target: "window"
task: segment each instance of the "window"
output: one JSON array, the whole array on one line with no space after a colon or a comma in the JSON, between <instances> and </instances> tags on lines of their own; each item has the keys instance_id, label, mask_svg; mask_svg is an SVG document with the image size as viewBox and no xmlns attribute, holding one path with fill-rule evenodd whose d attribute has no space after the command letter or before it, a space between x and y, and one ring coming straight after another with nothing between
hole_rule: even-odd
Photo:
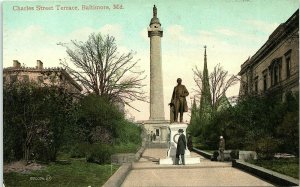
<instances>
[{"instance_id":1,"label":"window","mask_svg":"<svg viewBox=\"0 0 300 187\"><path fill-rule=\"evenodd\" d=\"M23 80L25 82L29 82L29 75L23 75L22 81Z\"/></svg>"},{"instance_id":2,"label":"window","mask_svg":"<svg viewBox=\"0 0 300 187\"><path fill-rule=\"evenodd\" d=\"M38 83L43 83L44 81L43 76L39 76L37 77Z\"/></svg>"},{"instance_id":3,"label":"window","mask_svg":"<svg viewBox=\"0 0 300 187\"><path fill-rule=\"evenodd\" d=\"M254 90L257 94L258 90L258 76L256 76L254 80Z\"/></svg>"},{"instance_id":4,"label":"window","mask_svg":"<svg viewBox=\"0 0 300 187\"><path fill-rule=\"evenodd\" d=\"M285 63L286 67L286 78L289 78L291 74L291 50L290 50L286 52L285 55L285 62L286 64Z\"/></svg>"},{"instance_id":5,"label":"window","mask_svg":"<svg viewBox=\"0 0 300 187\"><path fill-rule=\"evenodd\" d=\"M159 136L159 129L156 129L156 136Z\"/></svg>"},{"instance_id":6,"label":"window","mask_svg":"<svg viewBox=\"0 0 300 187\"><path fill-rule=\"evenodd\" d=\"M281 68L282 58L276 58L278 59L274 59L269 67L269 68L271 75L271 85L273 86L278 84L281 80Z\"/></svg>"},{"instance_id":7,"label":"window","mask_svg":"<svg viewBox=\"0 0 300 187\"><path fill-rule=\"evenodd\" d=\"M268 79L267 80L267 75L268 71L266 70L264 70L263 73L263 91L266 91L267 89L267 85L268 87L267 83Z\"/></svg>"},{"instance_id":8,"label":"window","mask_svg":"<svg viewBox=\"0 0 300 187\"><path fill-rule=\"evenodd\" d=\"M279 69L278 66L275 66L273 70L274 72L274 85L276 85L279 81L278 82L279 78L279 71L278 73Z\"/></svg>"},{"instance_id":9,"label":"window","mask_svg":"<svg viewBox=\"0 0 300 187\"><path fill-rule=\"evenodd\" d=\"M290 76L290 70L291 62L290 58L287 58L286 61L286 77L289 78Z\"/></svg>"}]
</instances>

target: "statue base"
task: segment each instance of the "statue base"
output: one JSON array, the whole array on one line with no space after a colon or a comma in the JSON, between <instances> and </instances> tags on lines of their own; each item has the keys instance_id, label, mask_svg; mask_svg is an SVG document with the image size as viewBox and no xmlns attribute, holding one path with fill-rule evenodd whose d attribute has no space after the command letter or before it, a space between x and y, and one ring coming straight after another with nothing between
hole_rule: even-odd
<instances>
[{"instance_id":1,"label":"statue base","mask_svg":"<svg viewBox=\"0 0 300 187\"><path fill-rule=\"evenodd\" d=\"M159 164L166 164L170 165L175 164L176 152L177 147L177 143L179 136L178 130L181 129L183 129L183 133L186 137L186 132L187 124L183 123L173 123L169 125L170 137L169 145L169 149L167 153L167 157L165 159L161 159L159 160ZM190 152L187 148L185 151L185 164L199 164L200 162L200 157L191 157ZM181 164L181 158L179 161L179 164Z\"/></svg>"},{"instance_id":2,"label":"statue base","mask_svg":"<svg viewBox=\"0 0 300 187\"><path fill-rule=\"evenodd\" d=\"M169 121L165 120L145 120L143 121L138 121L138 123L144 127L147 134L147 137L148 141L155 144L156 143L161 143L165 144L165 147L167 147L168 137L168 131ZM153 132L156 136L155 139L151 138L152 135L153 137Z\"/></svg>"}]
</instances>

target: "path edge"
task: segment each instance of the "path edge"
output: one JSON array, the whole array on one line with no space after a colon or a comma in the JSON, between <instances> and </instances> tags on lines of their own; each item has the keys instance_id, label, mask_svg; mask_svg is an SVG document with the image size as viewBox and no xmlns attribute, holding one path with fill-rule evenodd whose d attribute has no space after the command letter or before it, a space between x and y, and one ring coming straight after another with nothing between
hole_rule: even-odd
<instances>
[{"instance_id":1,"label":"path edge","mask_svg":"<svg viewBox=\"0 0 300 187\"><path fill-rule=\"evenodd\" d=\"M274 184L282 186L299 186L299 180L289 176L267 169L263 168L264 167L257 166L253 164L247 163L241 160L233 160L232 163L232 167L237 168L241 170L245 171L263 179L269 181Z\"/></svg>"},{"instance_id":2,"label":"path edge","mask_svg":"<svg viewBox=\"0 0 300 187\"><path fill-rule=\"evenodd\" d=\"M132 169L133 162L129 162L131 163L123 163L120 167L106 182L103 186L104 187L117 187L121 186L128 174ZM142 131L141 136L142 140L142 144L139 150L135 155L135 161L138 161L141 157L145 150L147 138L145 129L142 126Z\"/></svg>"},{"instance_id":3,"label":"path edge","mask_svg":"<svg viewBox=\"0 0 300 187\"><path fill-rule=\"evenodd\" d=\"M192 150L202 156L206 158L207 160L208 158L210 161L213 156L213 154L209 153L199 149L193 147Z\"/></svg>"}]
</instances>

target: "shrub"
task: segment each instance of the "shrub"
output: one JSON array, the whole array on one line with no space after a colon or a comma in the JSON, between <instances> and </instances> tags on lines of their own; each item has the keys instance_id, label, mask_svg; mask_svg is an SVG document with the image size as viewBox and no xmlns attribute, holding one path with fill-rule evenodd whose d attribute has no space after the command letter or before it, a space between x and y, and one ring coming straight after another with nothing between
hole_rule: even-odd
<instances>
[{"instance_id":1,"label":"shrub","mask_svg":"<svg viewBox=\"0 0 300 187\"><path fill-rule=\"evenodd\" d=\"M255 145L256 147L255 151L256 150L258 157L258 158L262 159L266 159L267 160L272 159L274 155L278 149L279 145L280 145L280 141L271 136L267 136L259 138Z\"/></svg>"},{"instance_id":2,"label":"shrub","mask_svg":"<svg viewBox=\"0 0 300 187\"><path fill-rule=\"evenodd\" d=\"M218 151L214 151L213 156L211 159L211 161L217 161L218 155L219 157L219 152Z\"/></svg>"},{"instance_id":3,"label":"shrub","mask_svg":"<svg viewBox=\"0 0 300 187\"><path fill-rule=\"evenodd\" d=\"M289 153L294 154L298 156L299 154L299 125L298 127L299 121L299 112L297 111L293 112L288 112L285 116L282 123L278 126L277 131L280 137L281 135L283 142L283 143L281 146L281 150L287 153Z\"/></svg>"},{"instance_id":4,"label":"shrub","mask_svg":"<svg viewBox=\"0 0 300 187\"><path fill-rule=\"evenodd\" d=\"M93 144L88 147L86 158L87 162L89 162L101 164L110 163L111 161L112 150L111 146L103 144Z\"/></svg>"},{"instance_id":5,"label":"shrub","mask_svg":"<svg viewBox=\"0 0 300 187\"><path fill-rule=\"evenodd\" d=\"M117 131L116 134L116 139L115 143L120 144L124 144L131 143L140 145L142 140L141 138L142 128L133 123L123 120L118 125Z\"/></svg>"},{"instance_id":6,"label":"shrub","mask_svg":"<svg viewBox=\"0 0 300 187\"><path fill-rule=\"evenodd\" d=\"M89 146L89 144L85 143L80 143L82 144L77 144L74 146L72 148L70 152L70 156L73 158L81 158L85 157Z\"/></svg>"},{"instance_id":7,"label":"shrub","mask_svg":"<svg viewBox=\"0 0 300 187\"><path fill-rule=\"evenodd\" d=\"M239 159L239 150L233 150L230 152L230 156L232 160L235 159Z\"/></svg>"},{"instance_id":8,"label":"shrub","mask_svg":"<svg viewBox=\"0 0 300 187\"><path fill-rule=\"evenodd\" d=\"M5 84L3 90L3 119L4 155L4 161L18 160L22 158L28 161L32 159L43 161L55 161L58 150L62 144L63 132L67 123L71 122L70 111L73 105L71 95L65 92L59 87L46 85L42 87L34 83L17 83L13 84Z\"/></svg>"},{"instance_id":9,"label":"shrub","mask_svg":"<svg viewBox=\"0 0 300 187\"><path fill-rule=\"evenodd\" d=\"M98 143L103 144L107 144L112 143L114 137L116 137L116 132L118 129L119 125L124 119L124 115L109 101L103 97L91 94L82 98L79 102L78 105L76 117L77 119L76 126L74 127L76 134L80 135L79 138L81 139L80 142L87 142L91 144Z\"/></svg>"},{"instance_id":10,"label":"shrub","mask_svg":"<svg viewBox=\"0 0 300 187\"><path fill-rule=\"evenodd\" d=\"M114 146L113 147L113 152L116 153L135 153L139 150L137 149L141 146L138 144L131 143L123 144L122 143Z\"/></svg>"}]
</instances>

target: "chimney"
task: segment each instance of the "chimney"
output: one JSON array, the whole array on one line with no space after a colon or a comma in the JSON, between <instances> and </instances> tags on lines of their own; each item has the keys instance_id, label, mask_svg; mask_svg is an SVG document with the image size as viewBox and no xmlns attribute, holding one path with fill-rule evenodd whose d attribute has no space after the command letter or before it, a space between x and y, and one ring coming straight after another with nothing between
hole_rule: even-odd
<instances>
[{"instance_id":1,"label":"chimney","mask_svg":"<svg viewBox=\"0 0 300 187\"><path fill-rule=\"evenodd\" d=\"M43 62L41 60L37 60L37 69L43 69Z\"/></svg>"},{"instance_id":2,"label":"chimney","mask_svg":"<svg viewBox=\"0 0 300 187\"><path fill-rule=\"evenodd\" d=\"M13 68L20 68L21 66L20 62L17 60L13 60Z\"/></svg>"}]
</instances>

